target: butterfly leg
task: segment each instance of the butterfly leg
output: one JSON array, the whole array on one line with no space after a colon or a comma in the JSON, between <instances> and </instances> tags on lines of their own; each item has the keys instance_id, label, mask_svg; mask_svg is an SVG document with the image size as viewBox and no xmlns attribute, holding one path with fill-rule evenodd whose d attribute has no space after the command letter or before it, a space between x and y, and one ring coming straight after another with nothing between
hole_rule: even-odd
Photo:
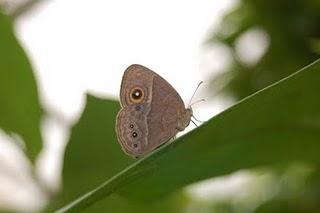
<instances>
[{"instance_id":1,"label":"butterfly leg","mask_svg":"<svg viewBox=\"0 0 320 213\"><path fill-rule=\"evenodd\" d=\"M198 126L193 120L190 120L197 128Z\"/></svg>"}]
</instances>

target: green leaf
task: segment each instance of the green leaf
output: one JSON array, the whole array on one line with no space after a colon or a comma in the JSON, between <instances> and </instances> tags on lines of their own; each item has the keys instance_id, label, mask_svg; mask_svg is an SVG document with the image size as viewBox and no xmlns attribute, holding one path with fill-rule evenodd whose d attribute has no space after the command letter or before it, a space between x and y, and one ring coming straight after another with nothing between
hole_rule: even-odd
<instances>
[{"instance_id":1,"label":"green leaf","mask_svg":"<svg viewBox=\"0 0 320 213\"><path fill-rule=\"evenodd\" d=\"M34 160L41 149L42 143L40 129L41 110L38 98L38 93L34 75L31 66L25 53L15 37L12 29L12 25L8 17L7 17L0 12L0 127L9 133L16 133L21 136L26 144L26 150L27 154L31 160Z\"/></svg>"},{"instance_id":2,"label":"green leaf","mask_svg":"<svg viewBox=\"0 0 320 213\"><path fill-rule=\"evenodd\" d=\"M119 103L111 100L104 100L88 95L86 107L79 122L73 127L71 136L68 144L66 150L64 162L63 177L64 184L63 195L67 198L73 197L79 193L87 190L91 187L100 183L106 178L110 177L114 174L121 171L122 168L130 164L133 160L125 155L123 155L121 149L116 141L115 128L115 117L120 108Z\"/></svg>"},{"instance_id":3,"label":"green leaf","mask_svg":"<svg viewBox=\"0 0 320 213\"><path fill-rule=\"evenodd\" d=\"M82 194L101 183L104 180L120 171L134 161L132 158L125 155L117 141L115 131L115 118L120 107L118 102L110 100L105 100L88 95L85 109L78 123L73 127L71 137L66 149L64 162L63 177L64 188L62 193L48 211L58 205L64 204ZM118 196L113 196L107 205L100 203L90 210L90 212L103 212L117 208L124 212L129 210L132 212L155 212L158 208L160 213L165 208L167 213L171 208L173 213L184 202L185 198L179 194L177 194L162 202L151 206L144 206L133 204Z\"/></svg>"},{"instance_id":4,"label":"green leaf","mask_svg":"<svg viewBox=\"0 0 320 213\"><path fill-rule=\"evenodd\" d=\"M169 194L176 191L189 184L197 181L230 173L242 169L283 164L288 164L299 161L316 163L320 162L319 150L320 146L319 140L320 136L320 101L318 92L320 91L320 60L311 65L280 81L248 97L213 118L195 130L179 138L173 143L164 146L142 159L137 161L107 180L99 186L71 203L60 210L60 212L81 210L104 198L104 204L112 203L113 196L117 196L135 203L143 203L148 204L159 200ZM115 137L105 143L116 143ZM115 169L118 165L109 165L108 169ZM80 184L86 182L85 177L79 176L82 180ZM78 152L85 152L88 150L78 150ZM100 114L101 118L105 114Z\"/></svg>"}]
</instances>

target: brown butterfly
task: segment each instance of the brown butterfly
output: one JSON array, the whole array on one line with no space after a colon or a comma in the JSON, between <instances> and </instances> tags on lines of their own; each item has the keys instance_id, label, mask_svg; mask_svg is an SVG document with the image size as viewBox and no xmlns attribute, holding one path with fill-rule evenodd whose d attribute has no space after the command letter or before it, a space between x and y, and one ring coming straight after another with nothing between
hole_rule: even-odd
<instances>
[{"instance_id":1,"label":"brown butterfly","mask_svg":"<svg viewBox=\"0 0 320 213\"><path fill-rule=\"evenodd\" d=\"M190 123L192 115L192 110L190 106L186 108L182 99L173 87L165 80L160 76L151 70L141 65L134 64L128 67L124 73L122 80L120 92L120 101L122 108L117 115L116 124L116 129L118 140L123 150L129 155L135 158L144 156L171 139L180 131L184 130Z\"/></svg>"}]
</instances>

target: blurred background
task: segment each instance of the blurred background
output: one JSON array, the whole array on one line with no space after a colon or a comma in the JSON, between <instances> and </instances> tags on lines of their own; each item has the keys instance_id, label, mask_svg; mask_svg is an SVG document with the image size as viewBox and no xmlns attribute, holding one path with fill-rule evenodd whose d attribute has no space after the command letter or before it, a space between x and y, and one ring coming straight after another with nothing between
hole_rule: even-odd
<instances>
[{"instance_id":1,"label":"blurred background","mask_svg":"<svg viewBox=\"0 0 320 213\"><path fill-rule=\"evenodd\" d=\"M123 0L117 1L7 0L0 1L3 13L8 15L12 20L15 34L31 62L38 87L40 101L46 115L41 122L41 130L44 146L36 162L37 178L30 171L30 162L12 141L20 140L0 132L0 208L24 212L40 211L49 204L53 195L62 190L62 168L65 145L70 136L70 129L80 118L85 106L87 92L97 97L117 100L123 71L131 64L138 63L149 67L170 82L187 104L199 81L204 81L194 100L204 98L207 100L194 106L194 115L201 120L207 120L241 99L275 82L319 58L320 54L320 2L316 0L301 0L265 1L261 0L193 1L151 1L143 0L133 1ZM318 177L308 165L294 164L284 172L278 172L262 169L251 171L240 171L234 174L205 181L186 187L185 192L189 197L188 205L184 208L184 212L245 212L281 209L289 212L294 211L288 203L300 202L303 210L311 211L319 208L319 191L307 191L319 184ZM293 192L294 196L288 196L288 191ZM301 189L306 184L311 187ZM190 125L188 131L195 127ZM303 200L307 195L308 201Z\"/></svg>"}]
</instances>

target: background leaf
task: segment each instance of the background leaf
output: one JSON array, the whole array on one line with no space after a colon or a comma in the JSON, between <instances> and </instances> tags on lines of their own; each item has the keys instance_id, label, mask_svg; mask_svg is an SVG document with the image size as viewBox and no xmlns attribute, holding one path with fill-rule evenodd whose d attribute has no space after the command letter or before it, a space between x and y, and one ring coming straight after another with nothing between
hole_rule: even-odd
<instances>
[{"instance_id":1,"label":"background leaf","mask_svg":"<svg viewBox=\"0 0 320 213\"><path fill-rule=\"evenodd\" d=\"M134 161L132 158L125 155L117 141L115 131L115 118L120 107L118 102L111 100L104 100L87 94L87 103L84 111L78 123L73 127L71 137L66 149L64 162L63 179L64 186L62 194L58 198L52 208L66 203L91 189L120 171ZM90 212L99 212L117 209L121 212L131 211L132 212L157 212L157 208L161 212L164 210L174 212L179 208L180 203L184 203L185 198L178 193L160 203L148 206L136 204L118 196L113 196L108 203L100 202L91 209Z\"/></svg>"},{"instance_id":2,"label":"background leaf","mask_svg":"<svg viewBox=\"0 0 320 213\"><path fill-rule=\"evenodd\" d=\"M320 89L320 60L311 65L265 89L247 98L213 118L200 127L171 143L165 146L143 159L136 162L119 173L94 190L80 198L62 210L79 210L111 194L119 196L136 203L144 203L149 206L151 202L155 202L191 183L208 178L226 174L242 169L279 165L289 165L293 162L304 162L319 163L320 159L318 152L320 145L319 141L320 135L320 101L317 93ZM103 200L106 206L112 202L112 196ZM114 126L110 125L108 131L113 132ZM120 169L113 165L115 170ZM118 143L114 139L114 144Z\"/></svg>"},{"instance_id":3,"label":"background leaf","mask_svg":"<svg viewBox=\"0 0 320 213\"><path fill-rule=\"evenodd\" d=\"M68 145L67 144L64 160L64 168L63 172L64 188L63 199L68 199L73 198L81 192L87 191L93 186L102 182L106 177L110 177L132 162L132 159L123 154L121 149L116 141L115 128L114 130L115 117L120 107L119 106L118 102L110 100L104 100L88 95L87 98L87 104L80 120L72 129L72 133Z\"/></svg>"},{"instance_id":4,"label":"background leaf","mask_svg":"<svg viewBox=\"0 0 320 213\"><path fill-rule=\"evenodd\" d=\"M37 87L32 69L27 57L15 37L12 29L11 20L0 12L0 127L9 133L16 133L22 137L26 144L26 150L27 154L31 160L34 160L41 149L42 143L40 129L41 110L38 95Z\"/></svg>"},{"instance_id":5,"label":"background leaf","mask_svg":"<svg viewBox=\"0 0 320 213\"><path fill-rule=\"evenodd\" d=\"M223 71L221 75L212 79L212 89L217 85L225 84L222 91L238 100L243 98L285 77L319 58L320 53L317 49L316 43L320 41L320 5L318 0L284 0L280 1L248 0L240 0L234 8L226 14L218 28L211 36L208 42L212 45L218 44L227 47L230 52L231 60ZM263 45L258 41L251 38L249 43L246 44L244 53L239 52L238 46L239 42L244 35L258 29L261 32L265 34L267 47L264 53L252 63L248 64L241 60L244 55L249 55ZM224 78L227 73L229 78ZM260 34L259 38L263 37ZM216 58L211 59L216 61Z\"/></svg>"}]
</instances>

